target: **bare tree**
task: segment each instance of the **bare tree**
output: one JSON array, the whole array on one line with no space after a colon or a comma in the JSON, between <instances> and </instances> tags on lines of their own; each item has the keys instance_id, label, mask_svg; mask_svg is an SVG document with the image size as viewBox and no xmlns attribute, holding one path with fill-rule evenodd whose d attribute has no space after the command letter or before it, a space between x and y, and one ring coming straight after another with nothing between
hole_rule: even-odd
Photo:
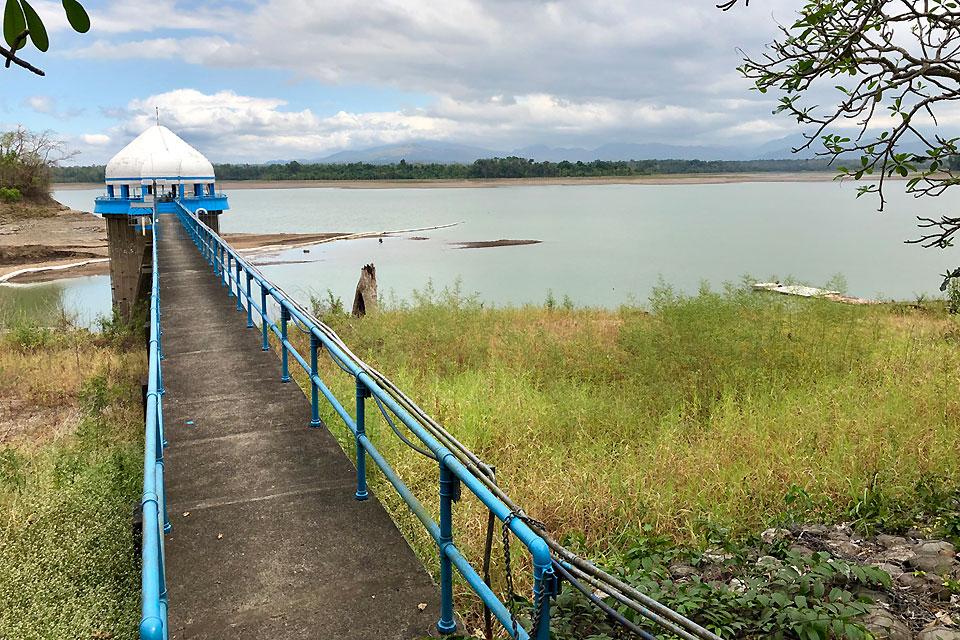
<instances>
[{"instance_id":1,"label":"bare tree","mask_svg":"<svg viewBox=\"0 0 960 640\"><path fill-rule=\"evenodd\" d=\"M776 91L780 97L774 113L787 113L807 129L806 142L794 151L810 148L819 140L818 153L837 163L840 177L870 181L858 187L858 196L876 194L881 211L886 203L884 191L891 177L905 178L906 192L916 197L937 196L960 182L956 158L960 138L940 135L938 114L960 99L960 11L955 0L803 0L794 23L779 26L780 35L758 58L745 54L740 72L754 82L754 88L761 93ZM960 228L960 216L944 215L938 219L920 218L921 236L911 242L938 248L947 248ZM736 7L741 0L727 0L716 6L726 11ZM960 277L960 268L946 272L943 288L952 277Z\"/></svg>"},{"instance_id":2,"label":"bare tree","mask_svg":"<svg viewBox=\"0 0 960 640\"><path fill-rule=\"evenodd\" d=\"M64 144L49 131L36 133L18 126L15 130L0 133L0 187L15 188L24 196L33 199L44 199L48 197L52 168L75 155L66 151Z\"/></svg>"}]
</instances>

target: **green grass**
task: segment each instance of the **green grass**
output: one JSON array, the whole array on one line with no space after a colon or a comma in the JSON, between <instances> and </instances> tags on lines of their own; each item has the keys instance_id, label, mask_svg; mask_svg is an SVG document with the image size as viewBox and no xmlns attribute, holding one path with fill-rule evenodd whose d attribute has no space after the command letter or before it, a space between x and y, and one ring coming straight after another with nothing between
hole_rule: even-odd
<instances>
[{"instance_id":1,"label":"green grass","mask_svg":"<svg viewBox=\"0 0 960 640\"><path fill-rule=\"evenodd\" d=\"M662 286L645 309L625 307L617 311L560 307L486 308L456 291L422 293L411 305L393 304L374 316L359 320L337 313L324 317L360 356L385 373L490 464L496 465L502 486L533 516L546 522L557 537L574 539L582 549L596 557L627 549L645 526L683 546L704 543L704 531L723 526L734 535L747 535L786 518L832 521L848 519L869 486L888 504L910 505L924 478L958 478L960 323L937 304L921 310L908 305L857 306L755 293L734 287L684 297ZM374 440L424 502L436 509L436 467L395 439L373 408L367 418ZM456 506L456 537L476 566L482 552L485 511L469 497ZM380 481L377 491L428 564L436 551L389 486ZM352 382L327 361L322 372L341 398L352 399ZM341 434L345 431L331 410L323 418ZM804 500L784 500L788 492Z\"/></svg>"},{"instance_id":2,"label":"green grass","mask_svg":"<svg viewBox=\"0 0 960 640\"><path fill-rule=\"evenodd\" d=\"M131 353L103 338L78 330L49 331L22 325L0 337L0 393L17 411L1 425L9 436L0 442L0 639L95 638L135 638L139 607L139 567L133 551L132 514L139 495L142 471L142 427L137 379L144 363L139 350Z\"/></svg>"}]
</instances>

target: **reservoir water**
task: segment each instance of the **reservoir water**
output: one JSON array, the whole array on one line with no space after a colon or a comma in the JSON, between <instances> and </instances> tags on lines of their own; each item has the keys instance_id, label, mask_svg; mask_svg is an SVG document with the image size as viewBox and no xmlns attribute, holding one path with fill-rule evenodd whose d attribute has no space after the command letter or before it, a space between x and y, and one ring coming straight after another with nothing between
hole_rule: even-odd
<instances>
[{"instance_id":1,"label":"reservoir water","mask_svg":"<svg viewBox=\"0 0 960 640\"><path fill-rule=\"evenodd\" d=\"M925 250L902 242L916 236L915 216L957 215L960 191L936 199L916 200L901 193L902 183L891 184L886 212L878 213L876 199L856 199L855 186L833 182L797 182L696 185L589 185L507 186L494 188L302 189L236 189L228 192L232 209L220 219L222 231L255 233L395 230L459 223L449 228L386 238L343 241L256 257L265 273L301 299L330 290L349 306L362 264L375 263L381 293L402 301L431 281L436 290L459 282L463 291L493 305L542 304L550 291L558 299L568 295L577 305L614 307L624 303L643 303L660 278L683 291L695 291L703 280L717 286L749 274L758 278L789 277L817 286L842 273L852 294L900 299L938 294L939 274L960 264L956 251ZM67 307L85 321L109 310L109 280L104 276L60 281L8 291L1 295L62 296ZM90 210L99 190L56 190L54 198L76 209ZM474 249L462 249L456 243L500 239L539 240L540 244Z\"/></svg>"}]
</instances>

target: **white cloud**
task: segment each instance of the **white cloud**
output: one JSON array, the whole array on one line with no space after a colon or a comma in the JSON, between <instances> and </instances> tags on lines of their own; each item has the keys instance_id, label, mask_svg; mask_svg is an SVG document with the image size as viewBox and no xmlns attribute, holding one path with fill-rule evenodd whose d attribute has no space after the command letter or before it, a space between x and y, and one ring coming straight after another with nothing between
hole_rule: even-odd
<instances>
[{"instance_id":1,"label":"white cloud","mask_svg":"<svg viewBox=\"0 0 960 640\"><path fill-rule=\"evenodd\" d=\"M249 96L250 89L210 94L183 88L132 101L121 111L111 104L103 111L123 122L112 140L131 137L154 120L154 106L160 106L164 121L187 138L201 142L219 159L265 159L318 156L344 148L429 138L451 140L507 150L530 144L594 146L607 142L757 143L796 131L788 118L770 116L774 98L749 92L749 82L739 76L737 46L756 53L777 31L771 14L786 22L797 8L796 0L768 0L761 6L720 13L711 2L663 2L659 0L448 0L442 3L431 0L269 0L189 4L175 0L132 0L92 12L101 38L69 53L89 58L174 60L208 67L276 69L289 79L341 86L390 87L427 96L424 108L321 114L314 109L290 109L282 99ZM144 15L166 16L170 19L143 20Z\"/></svg>"},{"instance_id":2,"label":"white cloud","mask_svg":"<svg viewBox=\"0 0 960 640\"><path fill-rule=\"evenodd\" d=\"M109 144L111 140L110 136L103 134L82 134L79 139L86 145L99 147Z\"/></svg>"},{"instance_id":3,"label":"white cloud","mask_svg":"<svg viewBox=\"0 0 960 640\"><path fill-rule=\"evenodd\" d=\"M25 106L39 113L46 114L52 114L55 110L54 100L50 96L40 95L34 95L26 98L23 102Z\"/></svg>"},{"instance_id":4,"label":"white cloud","mask_svg":"<svg viewBox=\"0 0 960 640\"><path fill-rule=\"evenodd\" d=\"M309 109L291 110L281 98L245 96L229 90L207 94L196 89L179 89L134 100L113 114L122 120L109 137L115 145L121 145L154 123L158 107L161 121L217 161L243 160L260 161L282 158L316 158L339 150L426 139L468 142L489 148L505 150L545 140L627 140L638 131L656 131L663 137L686 135L691 138L700 133L735 126L737 115L721 109L701 109L637 100L607 99L571 100L541 93L472 100L443 97L427 108L371 112L340 112L324 117ZM744 138L750 133L745 128L730 133ZM754 127L761 135L768 132L761 121Z\"/></svg>"}]
</instances>

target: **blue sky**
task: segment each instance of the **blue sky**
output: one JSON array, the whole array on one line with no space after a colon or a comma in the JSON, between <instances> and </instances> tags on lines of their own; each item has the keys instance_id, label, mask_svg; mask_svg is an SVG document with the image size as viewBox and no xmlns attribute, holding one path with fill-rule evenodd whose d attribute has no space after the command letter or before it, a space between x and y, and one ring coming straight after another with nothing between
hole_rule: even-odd
<instances>
[{"instance_id":1,"label":"blue sky","mask_svg":"<svg viewBox=\"0 0 960 640\"><path fill-rule=\"evenodd\" d=\"M776 21L788 22L799 2L788 0L761 0L736 11L721 13L713 1L611 0L576 1L506 0L249 0L230 2L161 0L95 1L85 3L91 16L92 32L81 36L70 31L55 0L33 0L51 31L51 51L43 55L29 48L23 56L47 71L43 79L17 69L0 70L0 125L54 130L79 154L74 163L103 162L154 120L155 106L161 109L161 121L218 162L320 157L339 150L423 139L451 141L504 151L532 144L591 147L610 142L660 142L735 145L760 143L797 132L794 122L770 115L773 99L754 93L736 71L739 47L756 54L775 35Z\"/></svg>"}]
</instances>

